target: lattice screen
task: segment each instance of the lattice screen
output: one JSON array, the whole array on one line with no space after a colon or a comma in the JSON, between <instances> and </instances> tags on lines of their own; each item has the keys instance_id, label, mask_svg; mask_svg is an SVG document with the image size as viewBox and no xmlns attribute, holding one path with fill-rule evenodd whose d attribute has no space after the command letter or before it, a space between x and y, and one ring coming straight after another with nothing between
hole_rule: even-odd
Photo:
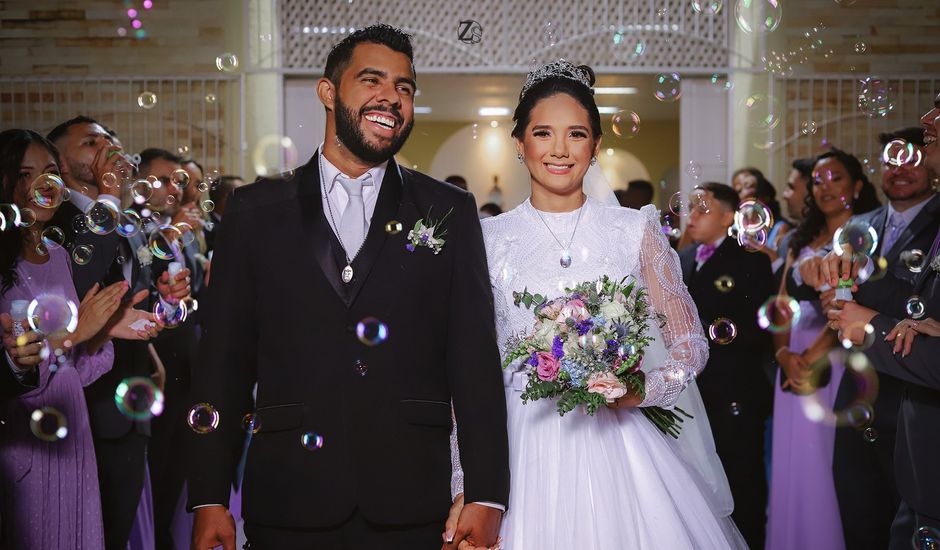
<instances>
[{"instance_id":1,"label":"lattice screen","mask_svg":"<svg viewBox=\"0 0 940 550\"><path fill-rule=\"evenodd\" d=\"M405 29L414 36L417 69L431 72L527 72L536 63L561 57L594 66L607 72L648 72L663 68L686 69L722 68L728 66L728 34L730 9L724 9L717 17L694 13L688 0L625 0L621 1L553 0L538 3L483 0L472 2L443 2L431 0L380 0L364 2L348 0L279 0L278 10L281 23L283 68L320 71L330 48L345 32L379 22L391 24ZM475 20L483 27L482 40L473 46L458 41L458 25L465 20Z\"/></svg>"},{"instance_id":2,"label":"lattice screen","mask_svg":"<svg viewBox=\"0 0 940 550\"><path fill-rule=\"evenodd\" d=\"M870 175L877 188L881 173L879 133L911 126L918 126L921 115L930 109L940 88L940 75L924 75L908 78L885 78L891 88L891 96L894 107L886 116L871 118L859 110L857 103L861 80L848 76L814 75L775 81L776 95L779 103L781 120L777 131L778 140L772 151L773 176L781 182L789 172L789 164L793 159L816 155L833 145L854 154L867 165ZM803 123L815 122L816 132L803 133Z\"/></svg>"},{"instance_id":3,"label":"lattice screen","mask_svg":"<svg viewBox=\"0 0 940 550\"><path fill-rule=\"evenodd\" d=\"M116 131L127 152L138 152L148 147L160 147L196 158L207 169L234 171L242 169L238 156L238 137L240 133L241 90L239 77L175 78L164 77L157 79L135 78L66 78L27 77L0 79L0 128L30 128L45 134L59 123L80 114L90 116ZM156 104L147 110L139 105L138 98L144 92L151 92L156 98Z\"/></svg>"}]
</instances>

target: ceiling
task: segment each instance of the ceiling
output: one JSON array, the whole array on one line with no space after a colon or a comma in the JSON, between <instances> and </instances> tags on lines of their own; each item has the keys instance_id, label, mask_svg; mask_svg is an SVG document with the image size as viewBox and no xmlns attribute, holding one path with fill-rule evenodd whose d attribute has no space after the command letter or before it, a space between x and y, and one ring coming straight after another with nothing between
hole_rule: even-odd
<instances>
[{"instance_id":1,"label":"ceiling","mask_svg":"<svg viewBox=\"0 0 940 550\"><path fill-rule=\"evenodd\" d=\"M431 113L415 115L419 120L436 121L465 121L482 119L489 120L509 117L481 117L478 113L479 107L506 107L513 110L518 101L518 95L525 78L521 75L466 75L422 74L418 76L419 95L416 99L416 107L431 107ZM679 102L659 102L654 97L654 75L599 75L595 86L610 87L634 87L639 91L632 95L596 95L598 107L614 107L635 112L644 120L679 120Z\"/></svg>"}]
</instances>

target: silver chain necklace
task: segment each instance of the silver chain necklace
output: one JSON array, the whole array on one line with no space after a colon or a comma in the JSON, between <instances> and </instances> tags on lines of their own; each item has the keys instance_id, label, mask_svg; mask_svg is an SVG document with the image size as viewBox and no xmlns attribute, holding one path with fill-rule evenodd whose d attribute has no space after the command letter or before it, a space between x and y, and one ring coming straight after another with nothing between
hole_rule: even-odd
<instances>
[{"instance_id":1,"label":"silver chain necklace","mask_svg":"<svg viewBox=\"0 0 940 550\"><path fill-rule=\"evenodd\" d=\"M556 242L561 248L561 254L559 262L562 268L566 268L570 267L572 260L570 252L570 247L573 242L586 202L586 198L580 207L575 226L567 243L563 243L555 234L543 217L540 211L533 206L532 207L536 213Z\"/></svg>"},{"instance_id":2,"label":"silver chain necklace","mask_svg":"<svg viewBox=\"0 0 940 550\"><path fill-rule=\"evenodd\" d=\"M338 227L334 218L330 199L326 188L324 176L323 163L323 154L321 150L318 158L320 183L323 195L326 199L330 220L332 224L331 228L339 241L343 250L347 264L343 269L341 273L341 278L343 282L347 284L353 279L354 273L353 269L351 265L352 259L356 257L362 249L366 241L365 237L352 258L348 255L347 249L341 237L336 229Z\"/></svg>"}]
</instances>

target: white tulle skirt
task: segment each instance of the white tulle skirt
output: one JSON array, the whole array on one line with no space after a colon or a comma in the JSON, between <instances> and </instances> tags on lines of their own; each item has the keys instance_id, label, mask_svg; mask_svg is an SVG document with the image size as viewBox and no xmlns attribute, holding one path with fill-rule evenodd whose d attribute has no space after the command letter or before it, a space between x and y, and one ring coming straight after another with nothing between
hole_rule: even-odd
<instances>
[{"instance_id":1,"label":"white tulle skirt","mask_svg":"<svg viewBox=\"0 0 940 550\"><path fill-rule=\"evenodd\" d=\"M503 520L501 533L505 550L606 550L639 549L670 550L748 548L730 518L714 511L709 502L710 489L691 464L687 462L675 441L664 435L638 410L601 410L593 417L585 415L580 408L560 418L552 400L523 403L517 390L506 387L510 443L511 492L509 509Z\"/></svg>"}]
</instances>

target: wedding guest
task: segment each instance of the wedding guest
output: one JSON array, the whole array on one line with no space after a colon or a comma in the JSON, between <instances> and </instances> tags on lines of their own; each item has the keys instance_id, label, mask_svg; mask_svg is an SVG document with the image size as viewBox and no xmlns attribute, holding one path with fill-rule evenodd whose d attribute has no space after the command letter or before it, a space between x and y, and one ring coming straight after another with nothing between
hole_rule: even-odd
<instances>
[{"instance_id":1,"label":"wedding guest","mask_svg":"<svg viewBox=\"0 0 940 550\"><path fill-rule=\"evenodd\" d=\"M846 549L833 479L832 468L835 428L827 423L811 420L804 410L816 402L831 412L844 368L838 353L829 353L830 383L816 387L810 366L828 353L828 327L818 297L799 300L799 321L791 326L779 317L771 319L781 330L774 334L775 357L780 365L774 398L771 488L766 546L768 550L839 550ZM857 158L834 147L817 159L806 197L805 217L793 233L785 272L800 271L797 262L825 254L836 229L844 225L853 214L865 213L879 206L876 193ZM771 310L788 311L785 298L781 298Z\"/></svg>"},{"instance_id":2,"label":"wedding guest","mask_svg":"<svg viewBox=\"0 0 940 550\"><path fill-rule=\"evenodd\" d=\"M654 196L654 190L651 182L639 179L628 182L628 187L623 193L618 195L618 200L622 206L636 209L640 209L647 204L651 204Z\"/></svg>"},{"instance_id":3,"label":"wedding guest","mask_svg":"<svg viewBox=\"0 0 940 550\"><path fill-rule=\"evenodd\" d=\"M742 201L750 199L757 200L766 206L773 217L774 222L767 232L766 245L760 250L769 256L772 262L778 261L778 256L776 251L782 237L791 229L791 225L782 217L780 205L776 198L776 191L770 181L765 177L761 171L755 168L745 168L738 171L733 180L740 182L741 188L739 194Z\"/></svg>"},{"instance_id":4,"label":"wedding guest","mask_svg":"<svg viewBox=\"0 0 940 550\"><path fill-rule=\"evenodd\" d=\"M456 186L464 190L468 190L468 185L467 181L463 176L457 175L452 175L447 177L444 181L451 184Z\"/></svg>"},{"instance_id":5,"label":"wedding guest","mask_svg":"<svg viewBox=\"0 0 940 550\"><path fill-rule=\"evenodd\" d=\"M101 124L87 117L79 116L62 123L52 130L47 138L61 151L63 180L71 191L69 201L61 205L54 218L56 224L66 232L68 242L93 245L94 251L89 263L72 265L72 279L79 296L96 284L126 281L134 294L156 287L155 295L141 302L137 311L149 311L157 299L178 300L188 295L190 287L184 279L172 284L167 273L154 278L150 266L152 257L144 235L138 232L124 238L116 232L100 235L89 231L77 232L73 219L80 217L98 198L119 206L121 201L113 193L118 192L103 174L122 170L121 150ZM155 370L145 342L123 338L114 340L114 363L112 369L85 389L96 456L105 534L105 549L110 550L125 550L141 499L146 471L146 452L150 431L150 420L126 415L115 405L115 390L128 377L149 377ZM156 335L157 327L151 330L151 337ZM181 278L189 275L184 269Z\"/></svg>"},{"instance_id":6,"label":"wedding guest","mask_svg":"<svg viewBox=\"0 0 940 550\"><path fill-rule=\"evenodd\" d=\"M28 330L25 318L13 318L10 312L14 301L28 302L44 296L79 303L70 275L71 259L65 248L40 238L61 200L62 190L49 185L37 190L51 207L37 206L30 186L40 174L59 174L59 155L52 144L34 131L15 129L0 132L0 203L14 204L22 211L28 208L36 215L30 227L12 226L0 232L0 315L3 337L3 358L0 368L11 382L23 385L20 397L0 403L0 513L4 518L0 546L25 549L102 548L104 540L97 474L88 416L82 389L111 368L114 353L106 325L117 310L128 286L121 281L100 290L97 285L87 293L78 308L77 323L72 333L60 332L44 335L30 329L18 336L14 323Z\"/></svg>"},{"instance_id":7,"label":"wedding guest","mask_svg":"<svg viewBox=\"0 0 940 550\"><path fill-rule=\"evenodd\" d=\"M189 181L181 187L182 195L181 200L183 205L195 215L198 223L189 222L193 229L199 254L204 258L208 252L207 235L207 226L210 220L209 214L201 206L209 195L200 190L200 183L204 181L204 171L202 165L192 158L183 158L180 163L182 168L189 176ZM203 267L205 262L200 262Z\"/></svg>"},{"instance_id":8,"label":"wedding guest","mask_svg":"<svg viewBox=\"0 0 940 550\"><path fill-rule=\"evenodd\" d=\"M486 203L480 207L479 211L479 215L480 219L497 216L503 213L502 208L498 205L494 203Z\"/></svg>"},{"instance_id":9,"label":"wedding guest","mask_svg":"<svg viewBox=\"0 0 940 550\"><path fill-rule=\"evenodd\" d=\"M773 390L762 364L769 355L771 344L769 334L759 329L755 321L758 308L774 291L770 262L766 255L748 252L733 238L727 237L738 203L737 193L727 185L711 182L702 185L702 199L694 201L690 208L687 230L694 241L702 244L689 246L680 252L683 279L695 303L703 327L709 327L709 360L697 381L715 440L716 448L728 478L735 505L732 517L751 549L763 546L766 518L767 489L764 470L764 427L771 410Z\"/></svg>"},{"instance_id":10,"label":"wedding guest","mask_svg":"<svg viewBox=\"0 0 940 550\"><path fill-rule=\"evenodd\" d=\"M789 249L789 241L793 234L793 228L803 220L806 194L816 158L801 158L793 161L791 170L787 180L787 187L782 194L787 207L788 218L793 221L790 228L785 233L781 232L776 247L777 259L772 262L772 268L776 274L783 265Z\"/></svg>"},{"instance_id":11,"label":"wedding guest","mask_svg":"<svg viewBox=\"0 0 940 550\"><path fill-rule=\"evenodd\" d=\"M214 248L215 238L226 209L229 197L234 190L239 187L245 185L245 181L239 176L227 175L221 177L218 185L211 187L209 191L209 198L213 203L213 207L208 214L210 223L205 229L206 242L208 251L207 258L209 254Z\"/></svg>"}]
</instances>

